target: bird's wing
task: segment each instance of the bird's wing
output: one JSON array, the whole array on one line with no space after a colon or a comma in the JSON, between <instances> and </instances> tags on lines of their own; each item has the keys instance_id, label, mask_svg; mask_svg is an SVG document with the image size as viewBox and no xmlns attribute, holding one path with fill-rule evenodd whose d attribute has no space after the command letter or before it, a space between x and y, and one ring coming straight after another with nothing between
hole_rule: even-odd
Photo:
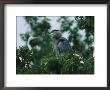
<instances>
[{"instance_id":1,"label":"bird's wing","mask_svg":"<svg viewBox=\"0 0 110 90\"><path fill-rule=\"evenodd\" d=\"M58 43L58 47L57 47L59 52L71 51L72 49L70 45L68 40L67 39L62 37L63 38L60 38Z\"/></svg>"}]
</instances>

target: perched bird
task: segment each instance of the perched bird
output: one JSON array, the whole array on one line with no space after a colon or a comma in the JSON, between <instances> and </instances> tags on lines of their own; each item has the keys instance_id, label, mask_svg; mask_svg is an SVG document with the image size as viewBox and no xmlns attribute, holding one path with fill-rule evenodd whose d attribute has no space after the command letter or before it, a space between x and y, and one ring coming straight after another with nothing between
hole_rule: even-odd
<instances>
[{"instance_id":1,"label":"perched bird","mask_svg":"<svg viewBox=\"0 0 110 90\"><path fill-rule=\"evenodd\" d=\"M35 36L33 33L30 33L29 36L31 37L28 38L27 45L30 51L31 50L34 48L39 49L39 43L43 41L44 40L40 37Z\"/></svg>"},{"instance_id":2,"label":"perched bird","mask_svg":"<svg viewBox=\"0 0 110 90\"><path fill-rule=\"evenodd\" d=\"M60 31L58 30L52 30L50 34L51 34L51 36L53 44L53 48L55 52L59 54L59 53L72 51L72 49L70 45L68 40L66 38L62 37L62 35Z\"/></svg>"}]
</instances>

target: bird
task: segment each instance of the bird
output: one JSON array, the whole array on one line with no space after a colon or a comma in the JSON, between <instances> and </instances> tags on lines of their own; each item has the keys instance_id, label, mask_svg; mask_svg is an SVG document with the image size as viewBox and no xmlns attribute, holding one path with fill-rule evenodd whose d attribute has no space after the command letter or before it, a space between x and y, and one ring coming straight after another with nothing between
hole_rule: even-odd
<instances>
[{"instance_id":1,"label":"bird","mask_svg":"<svg viewBox=\"0 0 110 90\"><path fill-rule=\"evenodd\" d=\"M72 47L70 45L68 40L64 37L62 37L62 32L61 34L60 30L55 30L57 29L53 30L50 32L53 46L53 51L59 54L64 52L68 52L72 51Z\"/></svg>"},{"instance_id":2,"label":"bird","mask_svg":"<svg viewBox=\"0 0 110 90\"><path fill-rule=\"evenodd\" d=\"M31 50L34 48L40 49L39 48L39 43L43 41L44 40L40 37L36 36L32 33L29 34L30 37L28 38L27 45L30 51Z\"/></svg>"}]
</instances>

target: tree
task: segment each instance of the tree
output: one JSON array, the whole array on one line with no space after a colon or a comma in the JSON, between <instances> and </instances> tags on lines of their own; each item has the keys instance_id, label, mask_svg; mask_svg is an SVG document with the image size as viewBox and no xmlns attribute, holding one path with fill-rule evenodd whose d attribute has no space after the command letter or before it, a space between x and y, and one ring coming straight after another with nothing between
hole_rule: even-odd
<instances>
[{"instance_id":1,"label":"tree","mask_svg":"<svg viewBox=\"0 0 110 90\"><path fill-rule=\"evenodd\" d=\"M72 46L73 52L69 53L63 53L57 56L55 54L52 49L51 40L51 38L49 34L49 31L51 27L51 24L48 22L50 21L49 17L43 16L26 16L24 18L31 28L31 32L34 32L34 36L42 38L43 40L35 45L41 48L40 49L39 51L38 48L35 48L31 51L26 47L28 46L19 47L21 48L17 49L17 58L16 56L17 64L16 62L17 69L17 73L24 74L93 74L94 72L94 59L93 55L94 51L94 45L93 47L94 41L94 17L92 16L76 16L72 17L68 16L64 16L58 17L58 23L60 23L61 24L60 29L62 33L68 33L68 39ZM21 37L26 43L29 37L29 33L25 33L27 34L21 34ZM83 31L83 40L81 40L82 36L80 32L81 31ZM21 63L20 56L23 60L24 57L26 57ZM32 54L30 57L31 52ZM31 62L31 66L30 64ZM26 66L27 64L27 68Z\"/></svg>"}]
</instances>

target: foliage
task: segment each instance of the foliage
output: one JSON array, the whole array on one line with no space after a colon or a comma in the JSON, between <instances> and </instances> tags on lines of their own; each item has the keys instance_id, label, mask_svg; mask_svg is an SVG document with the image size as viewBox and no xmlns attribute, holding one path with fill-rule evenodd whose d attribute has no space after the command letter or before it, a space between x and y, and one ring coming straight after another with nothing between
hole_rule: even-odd
<instances>
[{"instance_id":1,"label":"foliage","mask_svg":"<svg viewBox=\"0 0 110 90\"><path fill-rule=\"evenodd\" d=\"M27 73L28 70L31 66L31 62L33 62L33 55L32 51L31 51L26 47L20 47L20 49L17 49L16 52L16 73L23 73L23 72Z\"/></svg>"},{"instance_id":2,"label":"foliage","mask_svg":"<svg viewBox=\"0 0 110 90\"><path fill-rule=\"evenodd\" d=\"M33 37L34 35L37 39L33 42L37 42L37 45L31 50L28 49L27 45L28 38L30 37L28 32L21 34L20 33L21 38L26 44L25 46L22 46L17 49L16 50L16 73L19 74L93 74L94 72L94 55L93 57L94 49L94 17L92 16L64 16L58 17L58 21L57 21L61 26L60 25L60 30L62 33L68 33L68 38L67 38L71 44L73 51L69 53L62 53L58 55L56 55L53 51L51 43L51 38L49 34L51 28L50 19L49 17L43 16L25 16L24 18L27 23L28 24L29 24L31 28L31 32L33 32ZM85 36L83 36L83 40L81 40L82 36L80 32L83 31L83 34L85 34Z\"/></svg>"},{"instance_id":3,"label":"foliage","mask_svg":"<svg viewBox=\"0 0 110 90\"><path fill-rule=\"evenodd\" d=\"M56 56L54 55L56 54L52 53L48 54L48 56L46 56L42 57L40 61L35 64L33 64L31 66L30 62L33 62L34 63L34 58L32 56L32 51L31 51L26 47L20 47L20 49L17 49L17 74L93 74L94 72L94 59L93 57L85 58L80 54L82 53L75 52L67 53L63 53ZM21 56L21 60L20 58Z\"/></svg>"}]
</instances>

